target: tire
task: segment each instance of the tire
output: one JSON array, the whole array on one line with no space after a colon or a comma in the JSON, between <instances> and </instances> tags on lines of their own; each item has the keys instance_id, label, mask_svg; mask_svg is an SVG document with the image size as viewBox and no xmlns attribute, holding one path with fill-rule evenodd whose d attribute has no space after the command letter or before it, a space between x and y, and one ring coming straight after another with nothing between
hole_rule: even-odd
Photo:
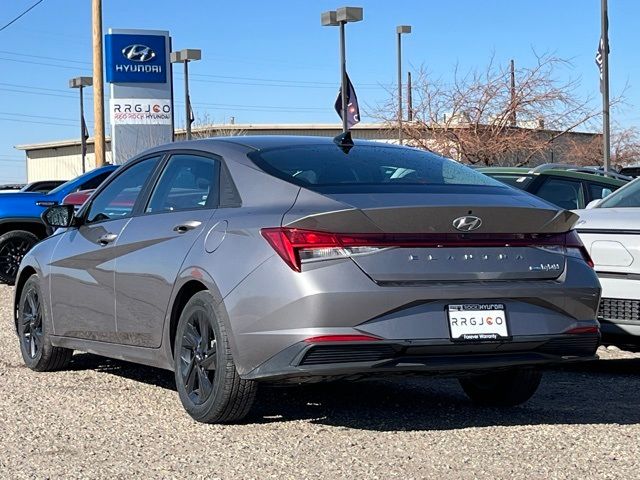
<instances>
[{"instance_id":1,"label":"tire","mask_svg":"<svg viewBox=\"0 0 640 480\"><path fill-rule=\"evenodd\" d=\"M15 230L6 233L0 236L0 282L12 285L14 284L21 260L24 256L39 240L37 236L30 232L21 230Z\"/></svg>"},{"instance_id":2,"label":"tire","mask_svg":"<svg viewBox=\"0 0 640 480\"><path fill-rule=\"evenodd\" d=\"M74 350L52 346L47 330L49 325L46 321L46 309L43 303L38 275L34 274L26 281L21 294L18 309L18 335L20 343L20 348L23 359L27 367L35 371L52 371L64 369L68 365Z\"/></svg>"},{"instance_id":3,"label":"tire","mask_svg":"<svg viewBox=\"0 0 640 480\"><path fill-rule=\"evenodd\" d=\"M466 395L475 403L484 406L499 406L506 407L519 405L530 399L536 391L543 375L539 370L531 368L519 368L511 370L458 379Z\"/></svg>"},{"instance_id":4,"label":"tire","mask_svg":"<svg viewBox=\"0 0 640 480\"><path fill-rule=\"evenodd\" d=\"M192 418L202 423L230 423L239 421L247 415L254 401L257 389L256 382L242 379L238 373L233 360L227 331L224 324L215 313L213 296L207 290L197 293L188 301L179 318L174 346L174 366L176 385L182 405Z\"/></svg>"}]
</instances>

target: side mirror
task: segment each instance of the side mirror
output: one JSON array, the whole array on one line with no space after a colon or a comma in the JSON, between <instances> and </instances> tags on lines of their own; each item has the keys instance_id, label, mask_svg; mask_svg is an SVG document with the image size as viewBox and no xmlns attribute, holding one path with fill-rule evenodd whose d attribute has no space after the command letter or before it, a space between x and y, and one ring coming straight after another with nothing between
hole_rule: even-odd
<instances>
[{"instance_id":1,"label":"side mirror","mask_svg":"<svg viewBox=\"0 0 640 480\"><path fill-rule=\"evenodd\" d=\"M46 226L53 228L65 228L71 226L74 220L74 209L73 205L56 205L50 207L44 211L41 217Z\"/></svg>"},{"instance_id":2,"label":"side mirror","mask_svg":"<svg viewBox=\"0 0 640 480\"><path fill-rule=\"evenodd\" d=\"M588 209L592 209L596 207L600 203L601 199L595 199L597 200L593 200L588 203L585 208Z\"/></svg>"}]
</instances>

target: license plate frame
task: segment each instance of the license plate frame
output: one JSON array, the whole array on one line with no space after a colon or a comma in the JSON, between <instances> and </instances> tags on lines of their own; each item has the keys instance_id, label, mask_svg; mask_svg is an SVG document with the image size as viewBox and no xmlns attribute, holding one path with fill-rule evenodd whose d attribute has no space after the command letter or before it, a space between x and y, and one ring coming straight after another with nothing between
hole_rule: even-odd
<instances>
[{"instance_id":1,"label":"license plate frame","mask_svg":"<svg viewBox=\"0 0 640 480\"><path fill-rule=\"evenodd\" d=\"M485 303L459 303L446 305L445 310L450 339L452 342L465 343L499 343L511 340L507 310L505 304L499 302L493 303L487 302Z\"/></svg>"}]
</instances>

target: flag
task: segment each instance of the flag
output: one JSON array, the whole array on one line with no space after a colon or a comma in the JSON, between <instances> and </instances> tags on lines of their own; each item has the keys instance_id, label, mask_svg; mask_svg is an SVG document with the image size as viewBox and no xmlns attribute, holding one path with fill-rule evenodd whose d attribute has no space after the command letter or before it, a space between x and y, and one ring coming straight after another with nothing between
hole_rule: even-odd
<instances>
[{"instance_id":1,"label":"flag","mask_svg":"<svg viewBox=\"0 0 640 480\"><path fill-rule=\"evenodd\" d=\"M349 78L346 74L347 84L347 125L349 129L360 122L360 116L356 93L354 87ZM342 120L342 89L340 89L334 106L336 111Z\"/></svg>"},{"instance_id":2,"label":"flag","mask_svg":"<svg viewBox=\"0 0 640 480\"><path fill-rule=\"evenodd\" d=\"M193 124L195 120L195 118L194 114L190 100L190 95L186 100L187 102L189 114L189 118L187 120L189 126Z\"/></svg>"},{"instance_id":3,"label":"flag","mask_svg":"<svg viewBox=\"0 0 640 480\"><path fill-rule=\"evenodd\" d=\"M595 57L595 62L599 69L600 85L600 91L603 92L603 74L604 76L603 67L603 57L605 48L604 47L604 34L600 39L597 51ZM607 40L607 55L611 52ZM604 21L606 21L608 28L608 18Z\"/></svg>"},{"instance_id":4,"label":"flag","mask_svg":"<svg viewBox=\"0 0 640 480\"><path fill-rule=\"evenodd\" d=\"M82 152L81 152L83 156L86 155L86 149L87 151L86 142L89 137L89 134L84 117L82 114L81 118L81 122L82 136L84 140L82 150Z\"/></svg>"}]
</instances>

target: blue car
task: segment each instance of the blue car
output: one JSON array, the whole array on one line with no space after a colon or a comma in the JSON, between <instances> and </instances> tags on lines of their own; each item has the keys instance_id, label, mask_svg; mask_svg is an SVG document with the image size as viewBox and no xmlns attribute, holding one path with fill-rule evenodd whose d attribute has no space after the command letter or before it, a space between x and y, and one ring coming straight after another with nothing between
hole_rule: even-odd
<instances>
[{"instance_id":1,"label":"blue car","mask_svg":"<svg viewBox=\"0 0 640 480\"><path fill-rule=\"evenodd\" d=\"M118 166L108 165L88 172L59 186L47 193L31 192L0 193L0 282L13 284L22 258L37 242L47 236L47 230L41 219L41 215L48 207L61 203L65 196L75 191L93 189L99 186Z\"/></svg>"}]
</instances>

